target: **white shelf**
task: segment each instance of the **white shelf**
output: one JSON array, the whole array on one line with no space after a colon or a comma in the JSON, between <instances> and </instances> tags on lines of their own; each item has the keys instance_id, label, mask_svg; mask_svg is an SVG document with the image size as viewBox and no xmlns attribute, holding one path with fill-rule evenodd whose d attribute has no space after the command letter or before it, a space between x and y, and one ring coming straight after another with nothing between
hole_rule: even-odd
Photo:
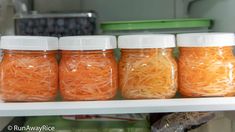
<instances>
[{"instance_id":1,"label":"white shelf","mask_svg":"<svg viewBox=\"0 0 235 132\"><path fill-rule=\"evenodd\" d=\"M217 98L201 98L167 99L143 100L126 100L104 101L100 101L66 102L54 102L32 103L0 103L0 116L34 116L55 115L73 115L96 114L115 114L138 113L154 113L173 112L177 112L200 111L231 111L235 110L235 97L219 97Z\"/></svg>"}]
</instances>

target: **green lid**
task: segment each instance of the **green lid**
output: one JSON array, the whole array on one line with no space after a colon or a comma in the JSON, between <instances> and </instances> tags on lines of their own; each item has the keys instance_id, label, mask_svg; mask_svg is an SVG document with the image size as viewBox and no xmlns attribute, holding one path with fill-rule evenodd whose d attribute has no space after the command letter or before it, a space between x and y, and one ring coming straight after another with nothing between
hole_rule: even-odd
<instances>
[{"instance_id":1,"label":"green lid","mask_svg":"<svg viewBox=\"0 0 235 132\"><path fill-rule=\"evenodd\" d=\"M101 29L104 31L111 31L130 30L138 30L155 29L166 29L189 28L198 28L205 27L209 28L211 26L212 22L212 20L208 19L169 19L167 20L155 20L137 21L121 21L105 22L101 23Z\"/></svg>"}]
</instances>

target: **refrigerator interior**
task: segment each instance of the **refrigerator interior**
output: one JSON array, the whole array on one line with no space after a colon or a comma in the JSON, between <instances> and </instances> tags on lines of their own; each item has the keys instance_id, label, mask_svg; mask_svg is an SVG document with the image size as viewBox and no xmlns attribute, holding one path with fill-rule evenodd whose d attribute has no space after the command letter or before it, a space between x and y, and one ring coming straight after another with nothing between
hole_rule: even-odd
<instances>
[{"instance_id":1,"label":"refrigerator interior","mask_svg":"<svg viewBox=\"0 0 235 132\"><path fill-rule=\"evenodd\" d=\"M50 12L57 11L61 12L76 11L85 11L92 10L98 13L98 22L108 21L129 20L140 20L163 19L190 18L209 18L214 20L214 24L211 31L222 32L235 32L235 25L234 27L235 20L235 15L234 10L235 0L94 0L50 0L50 2L47 0L33 0L33 9L39 12ZM203 125L199 128L191 131L192 132L235 132L235 112L216 112L217 117L208 123ZM14 13L14 6L11 0L0 0L1 7L0 22L0 35L14 35L14 23L13 19ZM5 126L13 117L0 117L0 130Z\"/></svg>"}]
</instances>

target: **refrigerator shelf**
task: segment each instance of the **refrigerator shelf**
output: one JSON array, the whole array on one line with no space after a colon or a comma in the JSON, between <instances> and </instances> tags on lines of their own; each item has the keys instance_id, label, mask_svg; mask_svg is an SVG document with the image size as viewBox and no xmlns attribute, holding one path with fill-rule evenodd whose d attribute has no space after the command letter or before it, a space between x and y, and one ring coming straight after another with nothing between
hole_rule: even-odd
<instances>
[{"instance_id":1,"label":"refrigerator shelf","mask_svg":"<svg viewBox=\"0 0 235 132\"><path fill-rule=\"evenodd\" d=\"M97 114L117 114L140 113L153 113L176 112L182 112L205 111L231 111L235 110L235 97L215 97L211 98L191 98L169 99L160 99L138 100L122 100L100 101L87 101L65 102L48 102L26 103L6 103L0 102L0 117L9 116L38 116L61 115L74 115Z\"/></svg>"}]
</instances>

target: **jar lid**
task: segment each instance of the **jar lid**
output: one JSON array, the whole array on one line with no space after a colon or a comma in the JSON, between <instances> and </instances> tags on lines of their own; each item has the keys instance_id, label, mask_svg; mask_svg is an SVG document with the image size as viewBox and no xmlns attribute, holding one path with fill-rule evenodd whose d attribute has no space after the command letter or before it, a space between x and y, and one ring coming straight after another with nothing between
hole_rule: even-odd
<instances>
[{"instance_id":1,"label":"jar lid","mask_svg":"<svg viewBox=\"0 0 235 132\"><path fill-rule=\"evenodd\" d=\"M130 49L150 48L168 48L175 47L175 36L171 34L150 34L148 35L127 35L121 36L118 38L119 48Z\"/></svg>"},{"instance_id":2,"label":"jar lid","mask_svg":"<svg viewBox=\"0 0 235 132\"><path fill-rule=\"evenodd\" d=\"M34 36L2 36L1 39L1 47L2 49L15 50L58 50L58 38L54 37L35 36Z\"/></svg>"},{"instance_id":3,"label":"jar lid","mask_svg":"<svg viewBox=\"0 0 235 132\"><path fill-rule=\"evenodd\" d=\"M177 45L180 47L203 47L226 46L231 46L235 45L235 37L233 33L189 33L187 34L178 34L177 37Z\"/></svg>"},{"instance_id":4,"label":"jar lid","mask_svg":"<svg viewBox=\"0 0 235 132\"><path fill-rule=\"evenodd\" d=\"M95 36L93 35L91 36L77 36L61 37L59 40L59 49L62 50L100 50L115 49L117 46L116 42L116 38L113 36L103 36L99 35Z\"/></svg>"}]
</instances>

